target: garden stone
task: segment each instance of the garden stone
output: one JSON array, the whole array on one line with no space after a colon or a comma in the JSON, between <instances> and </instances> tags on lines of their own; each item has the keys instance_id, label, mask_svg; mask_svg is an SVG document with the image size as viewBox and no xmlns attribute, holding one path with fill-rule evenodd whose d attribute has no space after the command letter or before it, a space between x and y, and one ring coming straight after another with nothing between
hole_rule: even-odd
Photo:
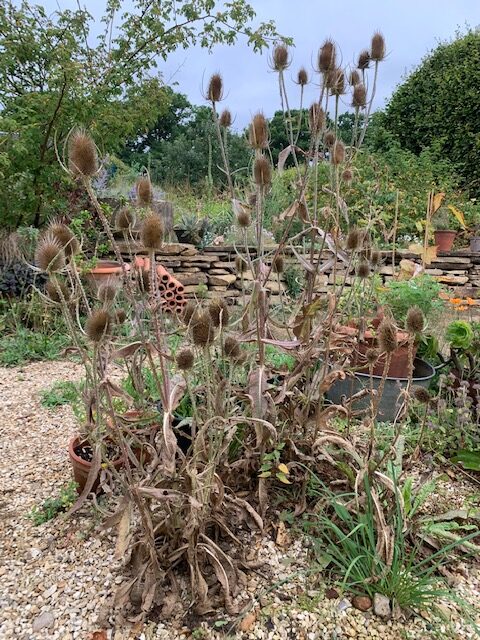
<instances>
[{"instance_id":1,"label":"garden stone","mask_svg":"<svg viewBox=\"0 0 480 640\"><path fill-rule=\"evenodd\" d=\"M53 626L55 621L53 614L50 612L44 612L34 620L32 627L34 632L37 632L43 629L49 628Z\"/></svg>"},{"instance_id":2,"label":"garden stone","mask_svg":"<svg viewBox=\"0 0 480 640\"><path fill-rule=\"evenodd\" d=\"M374 613L378 616L386 619L391 617L391 612L390 601L386 596L376 593L374 597L373 603Z\"/></svg>"}]
</instances>

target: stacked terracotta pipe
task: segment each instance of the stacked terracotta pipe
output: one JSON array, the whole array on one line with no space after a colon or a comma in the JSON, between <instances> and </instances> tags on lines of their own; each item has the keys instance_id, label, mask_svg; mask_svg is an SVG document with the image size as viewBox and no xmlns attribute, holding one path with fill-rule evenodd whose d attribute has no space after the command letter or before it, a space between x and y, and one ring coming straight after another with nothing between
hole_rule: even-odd
<instances>
[{"instance_id":1,"label":"stacked terracotta pipe","mask_svg":"<svg viewBox=\"0 0 480 640\"><path fill-rule=\"evenodd\" d=\"M156 269L157 273L158 287L160 294L162 305L165 310L169 312L175 312L180 314L183 310L186 304L185 291L184 285L174 277L161 265L157 265ZM134 263L135 268L143 270L146 274L150 272L150 258L136 255Z\"/></svg>"}]
</instances>

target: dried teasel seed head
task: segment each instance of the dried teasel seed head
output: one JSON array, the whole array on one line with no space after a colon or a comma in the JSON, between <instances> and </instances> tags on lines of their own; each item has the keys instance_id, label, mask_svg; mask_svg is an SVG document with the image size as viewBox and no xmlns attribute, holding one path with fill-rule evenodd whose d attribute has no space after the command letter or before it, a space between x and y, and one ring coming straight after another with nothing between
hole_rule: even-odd
<instances>
[{"instance_id":1,"label":"dried teasel seed head","mask_svg":"<svg viewBox=\"0 0 480 640\"><path fill-rule=\"evenodd\" d=\"M153 189L152 184L148 176L143 176L137 180L136 187L137 201L140 206L147 206L151 204L153 200Z\"/></svg>"},{"instance_id":2,"label":"dried teasel seed head","mask_svg":"<svg viewBox=\"0 0 480 640\"><path fill-rule=\"evenodd\" d=\"M336 62L336 48L333 40L327 39L320 48L318 56L318 70L322 73L326 73L331 70L335 68Z\"/></svg>"},{"instance_id":3,"label":"dried teasel seed head","mask_svg":"<svg viewBox=\"0 0 480 640\"><path fill-rule=\"evenodd\" d=\"M349 75L349 84L354 87L355 86L361 82L360 74L359 74L357 70L353 70L352 69Z\"/></svg>"},{"instance_id":4,"label":"dried teasel seed head","mask_svg":"<svg viewBox=\"0 0 480 640\"><path fill-rule=\"evenodd\" d=\"M243 228L247 228L250 226L251 222L251 218L250 214L248 210L244 208L241 208L238 213L237 216L236 220L239 227Z\"/></svg>"},{"instance_id":5,"label":"dried teasel seed head","mask_svg":"<svg viewBox=\"0 0 480 640\"><path fill-rule=\"evenodd\" d=\"M331 71L327 74L325 82L326 86L330 89L331 94L335 96L339 96L345 94L346 88L345 75L342 69L338 68Z\"/></svg>"},{"instance_id":6,"label":"dried teasel seed head","mask_svg":"<svg viewBox=\"0 0 480 640\"><path fill-rule=\"evenodd\" d=\"M272 261L272 268L273 272L279 274L283 273L284 269L284 259L282 255L278 254L279 255L276 255Z\"/></svg>"},{"instance_id":7,"label":"dried teasel seed head","mask_svg":"<svg viewBox=\"0 0 480 640\"><path fill-rule=\"evenodd\" d=\"M111 279L104 283L100 284L97 291L96 295L98 300L104 304L108 304L114 301L118 293L119 289L118 283L115 280Z\"/></svg>"},{"instance_id":8,"label":"dried teasel seed head","mask_svg":"<svg viewBox=\"0 0 480 640\"><path fill-rule=\"evenodd\" d=\"M383 320L378 329L378 341L379 347L381 352L389 354L394 352L398 348L397 336L397 332L395 327L391 321L387 319Z\"/></svg>"},{"instance_id":9,"label":"dried teasel seed head","mask_svg":"<svg viewBox=\"0 0 480 640\"><path fill-rule=\"evenodd\" d=\"M197 305L190 300L186 305L181 315L182 320L187 326L191 321L198 313Z\"/></svg>"},{"instance_id":10,"label":"dried teasel seed head","mask_svg":"<svg viewBox=\"0 0 480 640\"><path fill-rule=\"evenodd\" d=\"M258 150L267 148L269 138L267 121L263 113L260 112L255 114L249 128L249 143L252 148Z\"/></svg>"},{"instance_id":11,"label":"dried teasel seed head","mask_svg":"<svg viewBox=\"0 0 480 640\"><path fill-rule=\"evenodd\" d=\"M269 186L271 184L272 174L272 170L270 162L267 157L263 155L259 155L255 160L253 170L255 183L260 186L263 187Z\"/></svg>"},{"instance_id":12,"label":"dried teasel seed head","mask_svg":"<svg viewBox=\"0 0 480 640\"><path fill-rule=\"evenodd\" d=\"M143 220L140 232L140 240L145 249L154 251L160 249L163 243L164 230L162 221L159 215L151 213Z\"/></svg>"},{"instance_id":13,"label":"dried teasel seed head","mask_svg":"<svg viewBox=\"0 0 480 640\"><path fill-rule=\"evenodd\" d=\"M214 327L224 327L228 324L229 320L229 314L228 307L226 303L223 299L219 298L213 298L209 303L208 308L208 312L210 316L212 323Z\"/></svg>"},{"instance_id":14,"label":"dried teasel seed head","mask_svg":"<svg viewBox=\"0 0 480 640\"><path fill-rule=\"evenodd\" d=\"M324 135L324 144L328 147L332 147L336 141L336 137L333 131L329 130L327 130Z\"/></svg>"},{"instance_id":15,"label":"dried teasel seed head","mask_svg":"<svg viewBox=\"0 0 480 640\"><path fill-rule=\"evenodd\" d=\"M368 50L364 50L360 52L358 59L357 67L361 70L365 70L369 68L370 60L370 54Z\"/></svg>"},{"instance_id":16,"label":"dried teasel seed head","mask_svg":"<svg viewBox=\"0 0 480 640\"><path fill-rule=\"evenodd\" d=\"M223 99L223 81L222 76L218 73L216 73L211 76L208 87L207 92L207 99L214 103L219 102Z\"/></svg>"},{"instance_id":17,"label":"dried teasel seed head","mask_svg":"<svg viewBox=\"0 0 480 640\"><path fill-rule=\"evenodd\" d=\"M65 224L56 222L49 225L48 231L52 234L55 239L59 242L63 249L67 258L69 258L77 254L80 248L80 245L77 239L73 233Z\"/></svg>"},{"instance_id":18,"label":"dried teasel seed head","mask_svg":"<svg viewBox=\"0 0 480 640\"><path fill-rule=\"evenodd\" d=\"M347 183L345 184L349 184L352 182L353 178L353 174L351 170L349 169L345 169L342 173L341 177L343 182Z\"/></svg>"},{"instance_id":19,"label":"dried teasel seed head","mask_svg":"<svg viewBox=\"0 0 480 640\"><path fill-rule=\"evenodd\" d=\"M358 278L363 279L367 278L370 274L370 266L369 262L365 260L361 260L357 266L356 273L356 274Z\"/></svg>"},{"instance_id":20,"label":"dried teasel seed head","mask_svg":"<svg viewBox=\"0 0 480 640\"><path fill-rule=\"evenodd\" d=\"M378 31L374 33L371 41L371 45L370 56L371 60L378 62L384 60L386 53L386 48L384 36Z\"/></svg>"},{"instance_id":21,"label":"dried teasel seed head","mask_svg":"<svg viewBox=\"0 0 480 640\"><path fill-rule=\"evenodd\" d=\"M305 68L303 67L298 71L297 78L297 83L302 87L308 84L308 74Z\"/></svg>"},{"instance_id":22,"label":"dried teasel seed head","mask_svg":"<svg viewBox=\"0 0 480 640\"><path fill-rule=\"evenodd\" d=\"M101 342L109 332L111 322L111 318L108 312L104 309L97 309L91 313L86 322L85 331L88 337L92 342L97 343Z\"/></svg>"},{"instance_id":23,"label":"dried teasel seed head","mask_svg":"<svg viewBox=\"0 0 480 640\"><path fill-rule=\"evenodd\" d=\"M332 145L331 155L330 159L332 164L338 165L344 162L345 158L345 146L341 140L336 140L333 146Z\"/></svg>"},{"instance_id":24,"label":"dried teasel seed head","mask_svg":"<svg viewBox=\"0 0 480 640\"><path fill-rule=\"evenodd\" d=\"M127 316L126 312L122 309L119 309L115 311L114 316L114 322L117 324L123 324L126 320Z\"/></svg>"},{"instance_id":25,"label":"dried teasel seed head","mask_svg":"<svg viewBox=\"0 0 480 640\"><path fill-rule=\"evenodd\" d=\"M229 128L232 124L232 117L231 113L228 109L224 109L226 110L223 110L220 116L219 121L220 126L224 128Z\"/></svg>"},{"instance_id":26,"label":"dried teasel seed head","mask_svg":"<svg viewBox=\"0 0 480 640\"><path fill-rule=\"evenodd\" d=\"M93 140L89 134L81 130L77 129L72 134L69 140L69 147L68 151L69 161L69 168L72 174L79 176L92 177L98 172L98 160L97 149Z\"/></svg>"},{"instance_id":27,"label":"dried teasel seed head","mask_svg":"<svg viewBox=\"0 0 480 640\"><path fill-rule=\"evenodd\" d=\"M272 65L274 70L278 71L282 71L286 69L290 64L289 57L289 53L288 49L286 45L282 43L276 45L273 52L272 61Z\"/></svg>"},{"instance_id":28,"label":"dried teasel seed head","mask_svg":"<svg viewBox=\"0 0 480 640\"><path fill-rule=\"evenodd\" d=\"M309 126L311 133L318 135L323 129L325 125L325 113L318 103L314 103L310 106L309 115Z\"/></svg>"},{"instance_id":29,"label":"dried teasel seed head","mask_svg":"<svg viewBox=\"0 0 480 640\"><path fill-rule=\"evenodd\" d=\"M424 315L421 309L417 306L414 306L408 309L405 326L407 330L410 334L417 334L423 332L425 322Z\"/></svg>"},{"instance_id":30,"label":"dried teasel seed head","mask_svg":"<svg viewBox=\"0 0 480 640\"><path fill-rule=\"evenodd\" d=\"M370 257L370 261L373 267L375 267L379 265L381 261L381 252L375 249L374 248L371 252Z\"/></svg>"},{"instance_id":31,"label":"dried teasel seed head","mask_svg":"<svg viewBox=\"0 0 480 640\"><path fill-rule=\"evenodd\" d=\"M202 347L206 347L213 342L215 336L213 324L209 313L202 313L193 317L190 327L193 342L197 346Z\"/></svg>"},{"instance_id":32,"label":"dried teasel seed head","mask_svg":"<svg viewBox=\"0 0 480 640\"><path fill-rule=\"evenodd\" d=\"M248 268L248 264L246 260L246 259L239 255L238 254L235 258L235 267L236 271L240 274L245 273L245 270L246 272Z\"/></svg>"},{"instance_id":33,"label":"dried teasel seed head","mask_svg":"<svg viewBox=\"0 0 480 640\"><path fill-rule=\"evenodd\" d=\"M70 291L64 281L56 279L56 281L49 279L46 284L45 288L47 296L54 302L58 303L62 302L62 299L68 302L70 298Z\"/></svg>"},{"instance_id":34,"label":"dried teasel seed head","mask_svg":"<svg viewBox=\"0 0 480 640\"><path fill-rule=\"evenodd\" d=\"M42 237L37 246L35 254L35 263L43 272L52 273L62 270L65 265L65 254L62 246L58 240L50 233L48 233Z\"/></svg>"},{"instance_id":35,"label":"dried teasel seed head","mask_svg":"<svg viewBox=\"0 0 480 640\"><path fill-rule=\"evenodd\" d=\"M356 251L362 246L363 240L363 232L355 226L349 232L347 236L346 243L346 249L350 251Z\"/></svg>"},{"instance_id":36,"label":"dried teasel seed head","mask_svg":"<svg viewBox=\"0 0 480 640\"><path fill-rule=\"evenodd\" d=\"M185 347L177 353L176 358L176 364L179 369L185 371L192 369L194 362L194 353L189 347Z\"/></svg>"},{"instance_id":37,"label":"dried teasel seed head","mask_svg":"<svg viewBox=\"0 0 480 640\"><path fill-rule=\"evenodd\" d=\"M413 389L413 395L416 401L423 404L429 404L432 398L430 392L426 388L419 386L415 386Z\"/></svg>"},{"instance_id":38,"label":"dried teasel seed head","mask_svg":"<svg viewBox=\"0 0 480 640\"><path fill-rule=\"evenodd\" d=\"M356 108L363 108L366 106L366 102L367 98L365 85L363 83L359 83L354 86L352 97L352 106Z\"/></svg>"},{"instance_id":39,"label":"dried teasel seed head","mask_svg":"<svg viewBox=\"0 0 480 640\"><path fill-rule=\"evenodd\" d=\"M237 339L232 336L228 336L225 340L224 347L224 351L227 358L234 360L238 360L241 354L240 345Z\"/></svg>"},{"instance_id":40,"label":"dried teasel seed head","mask_svg":"<svg viewBox=\"0 0 480 640\"><path fill-rule=\"evenodd\" d=\"M134 226L136 219L135 213L129 206L125 206L120 208L115 217L115 228L121 230L126 230Z\"/></svg>"},{"instance_id":41,"label":"dried teasel seed head","mask_svg":"<svg viewBox=\"0 0 480 640\"><path fill-rule=\"evenodd\" d=\"M367 362L369 365L373 365L377 362L379 357L379 353L377 349L373 348L368 348L365 354L365 355Z\"/></svg>"}]
</instances>

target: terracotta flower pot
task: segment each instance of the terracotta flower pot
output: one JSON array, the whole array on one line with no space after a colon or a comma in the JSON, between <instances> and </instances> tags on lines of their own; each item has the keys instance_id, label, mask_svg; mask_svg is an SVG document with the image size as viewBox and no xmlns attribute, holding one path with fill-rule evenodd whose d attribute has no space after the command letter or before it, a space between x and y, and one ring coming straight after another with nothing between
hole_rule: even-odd
<instances>
[{"instance_id":1,"label":"terracotta flower pot","mask_svg":"<svg viewBox=\"0 0 480 640\"><path fill-rule=\"evenodd\" d=\"M446 252L451 251L457 232L452 230L435 230L434 233L435 243L437 246L439 251Z\"/></svg>"},{"instance_id":2,"label":"terracotta flower pot","mask_svg":"<svg viewBox=\"0 0 480 640\"><path fill-rule=\"evenodd\" d=\"M108 280L115 279L121 280L123 276L123 270L121 265L119 262L110 260L99 260L96 265L87 274L87 278L92 287L96 290L99 286L99 285ZM130 264L125 264L126 269L128 272L130 268Z\"/></svg>"},{"instance_id":3,"label":"terracotta flower pot","mask_svg":"<svg viewBox=\"0 0 480 640\"><path fill-rule=\"evenodd\" d=\"M77 490L79 494L83 492L91 467L91 463L86 461L75 453L75 449L80 445L84 445L88 443L77 435L70 440L68 448L68 452L72 467L75 481L78 485ZM123 465L123 458L120 457L113 462L114 467L118 469ZM91 491L95 491L98 487L99 481L99 477L96 478Z\"/></svg>"}]
</instances>

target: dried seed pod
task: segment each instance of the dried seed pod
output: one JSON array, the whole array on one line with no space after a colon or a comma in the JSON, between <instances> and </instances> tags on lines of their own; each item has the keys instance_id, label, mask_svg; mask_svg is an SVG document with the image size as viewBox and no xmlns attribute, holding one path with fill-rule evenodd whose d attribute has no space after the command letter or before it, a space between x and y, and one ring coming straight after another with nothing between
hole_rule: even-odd
<instances>
[{"instance_id":1,"label":"dried seed pod","mask_svg":"<svg viewBox=\"0 0 480 640\"><path fill-rule=\"evenodd\" d=\"M326 85L330 90L331 94L335 96L339 96L345 94L346 89L345 76L343 70L338 68L328 72L325 81Z\"/></svg>"},{"instance_id":2,"label":"dried seed pod","mask_svg":"<svg viewBox=\"0 0 480 640\"><path fill-rule=\"evenodd\" d=\"M90 135L83 131L77 129L72 134L69 140L69 168L73 175L91 177L97 173L98 169L98 161L97 150L94 142Z\"/></svg>"},{"instance_id":3,"label":"dried seed pod","mask_svg":"<svg viewBox=\"0 0 480 640\"><path fill-rule=\"evenodd\" d=\"M232 124L232 117L231 113L228 109L224 109L226 110L223 110L220 116L219 121L220 126L224 128L229 128Z\"/></svg>"},{"instance_id":4,"label":"dried seed pod","mask_svg":"<svg viewBox=\"0 0 480 640\"><path fill-rule=\"evenodd\" d=\"M338 165L344 162L345 158L345 146L341 140L336 140L332 148L330 160L333 165Z\"/></svg>"},{"instance_id":5,"label":"dried seed pod","mask_svg":"<svg viewBox=\"0 0 480 640\"><path fill-rule=\"evenodd\" d=\"M211 76L208 87L207 94L207 98L213 103L220 102L223 98L223 81L222 76L218 73L216 73Z\"/></svg>"},{"instance_id":6,"label":"dried seed pod","mask_svg":"<svg viewBox=\"0 0 480 640\"><path fill-rule=\"evenodd\" d=\"M262 112L255 114L249 128L249 143L252 148L259 150L267 148L269 136L268 133L268 127L266 119Z\"/></svg>"},{"instance_id":7,"label":"dried seed pod","mask_svg":"<svg viewBox=\"0 0 480 640\"><path fill-rule=\"evenodd\" d=\"M385 318L380 325L378 331L378 341L379 347L381 352L389 354L394 352L398 348L397 336L397 332L395 327L391 321Z\"/></svg>"},{"instance_id":8,"label":"dried seed pod","mask_svg":"<svg viewBox=\"0 0 480 640\"><path fill-rule=\"evenodd\" d=\"M194 356L193 352L190 348L186 347L177 353L176 358L176 364L179 369L185 371L192 369L194 362Z\"/></svg>"},{"instance_id":9,"label":"dried seed pod","mask_svg":"<svg viewBox=\"0 0 480 640\"><path fill-rule=\"evenodd\" d=\"M120 208L115 217L115 228L121 230L126 230L134 226L136 218L134 211L128 206L123 206L125 207Z\"/></svg>"},{"instance_id":10,"label":"dried seed pod","mask_svg":"<svg viewBox=\"0 0 480 640\"><path fill-rule=\"evenodd\" d=\"M47 296L54 302L58 303L62 302L62 299L68 302L70 298L70 291L64 281L56 279L55 283L52 279L49 279L46 284L45 288Z\"/></svg>"},{"instance_id":11,"label":"dried seed pod","mask_svg":"<svg viewBox=\"0 0 480 640\"><path fill-rule=\"evenodd\" d=\"M343 182L347 183L345 184L349 184L352 182L353 178L353 174L351 170L350 169L346 169L342 172L342 176L341 177Z\"/></svg>"},{"instance_id":12,"label":"dried seed pod","mask_svg":"<svg viewBox=\"0 0 480 640\"><path fill-rule=\"evenodd\" d=\"M297 78L297 83L302 87L308 84L308 74L305 68L303 67L298 71Z\"/></svg>"},{"instance_id":13,"label":"dried seed pod","mask_svg":"<svg viewBox=\"0 0 480 640\"><path fill-rule=\"evenodd\" d=\"M210 301L208 308L208 312L210 316L212 323L214 327L224 327L228 324L229 320L229 316L228 307L226 303L223 299L219 298L215 298Z\"/></svg>"},{"instance_id":14,"label":"dried seed pod","mask_svg":"<svg viewBox=\"0 0 480 640\"><path fill-rule=\"evenodd\" d=\"M320 48L318 56L318 70L322 73L326 73L331 70L335 68L336 62L336 50L335 45L331 39L327 39Z\"/></svg>"},{"instance_id":15,"label":"dried seed pod","mask_svg":"<svg viewBox=\"0 0 480 640\"><path fill-rule=\"evenodd\" d=\"M53 273L62 270L65 265L65 254L61 245L55 237L50 233L48 233L41 238L37 246L35 254L35 262L39 269L49 273Z\"/></svg>"},{"instance_id":16,"label":"dried seed pod","mask_svg":"<svg viewBox=\"0 0 480 640\"><path fill-rule=\"evenodd\" d=\"M251 222L251 218L250 214L248 210L244 208L241 208L238 212L236 220L239 227L243 228L247 228L250 226Z\"/></svg>"},{"instance_id":17,"label":"dried seed pod","mask_svg":"<svg viewBox=\"0 0 480 640\"><path fill-rule=\"evenodd\" d=\"M371 42L370 59L374 61L378 62L382 61L385 57L386 53L386 48L384 36L378 31L374 33Z\"/></svg>"},{"instance_id":18,"label":"dried seed pod","mask_svg":"<svg viewBox=\"0 0 480 640\"><path fill-rule=\"evenodd\" d=\"M310 106L309 115L309 126L311 133L318 135L323 129L325 125L325 113L318 103L314 103Z\"/></svg>"},{"instance_id":19,"label":"dried seed pod","mask_svg":"<svg viewBox=\"0 0 480 640\"><path fill-rule=\"evenodd\" d=\"M153 200L153 188L149 176L143 176L137 180L136 187L137 201L140 206L147 206L151 204Z\"/></svg>"},{"instance_id":20,"label":"dried seed pod","mask_svg":"<svg viewBox=\"0 0 480 640\"><path fill-rule=\"evenodd\" d=\"M140 233L140 240L145 249L154 251L160 249L163 243L163 233L164 235L163 223L160 217L157 214L151 213L143 220Z\"/></svg>"},{"instance_id":21,"label":"dried seed pod","mask_svg":"<svg viewBox=\"0 0 480 640\"><path fill-rule=\"evenodd\" d=\"M379 357L379 353L377 349L373 348L368 348L365 355L368 365L373 365L377 362Z\"/></svg>"},{"instance_id":22,"label":"dried seed pod","mask_svg":"<svg viewBox=\"0 0 480 640\"><path fill-rule=\"evenodd\" d=\"M279 71L283 71L288 67L290 63L289 58L289 54L288 49L286 45L282 43L276 45L273 52L272 65L274 70Z\"/></svg>"},{"instance_id":23,"label":"dried seed pod","mask_svg":"<svg viewBox=\"0 0 480 640\"><path fill-rule=\"evenodd\" d=\"M349 232L347 236L346 243L346 249L350 251L355 251L359 249L362 245L363 241L363 232L355 226Z\"/></svg>"},{"instance_id":24,"label":"dried seed pod","mask_svg":"<svg viewBox=\"0 0 480 640\"><path fill-rule=\"evenodd\" d=\"M324 144L328 147L332 147L336 141L336 137L333 131L329 130L327 130L324 135Z\"/></svg>"},{"instance_id":25,"label":"dried seed pod","mask_svg":"<svg viewBox=\"0 0 480 640\"><path fill-rule=\"evenodd\" d=\"M114 322L117 324L122 324L126 321L127 316L126 312L122 309L119 309L115 311L114 316Z\"/></svg>"},{"instance_id":26,"label":"dried seed pod","mask_svg":"<svg viewBox=\"0 0 480 640\"><path fill-rule=\"evenodd\" d=\"M413 395L416 401L423 404L429 404L431 400L431 396L430 392L426 388L419 386L415 386L413 389Z\"/></svg>"},{"instance_id":27,"label":"dried seed pod","mask_svg":"<svg viewBox=\"0 0 480 640\"><path fill-rule=\"evenodd\" d=\"M424 328L424 315L422 311L417 305L408 309L406 320L406 328L409 333L413 334L417 334L422 332Z\"/></svg>"},{"instance_id":28,"label":"dried seed pod","mask_svg":"<svg viewBox=\"0 0 480 640\"><path fill-rule=\"evenodd\" d=\"M370 54L368 50L364 50L360 52L358 59L357 67L361 70L365 70L369 68L370 60Z\"/></svg>"},{"instance_id":29,"label":"dried seed pod","mask_svg":"<svg viewBox=\"0 0 480 640\"><path fill-rule=\"evenodd\" d=\"M73 233L65 224L59 223L54 223L49 226L48 230L60 244L65 252L65 256L69 258L77 254L80 248L80 245L77 239Z\"/></svg>"},{"instance_id":30,"label":"dried seed pod","mask_svg":"<svg viewBox=\"0 0 480 640\"><path fill-rule=\"evenodd\" d=\"M350 72L349 77L349 84L354 87L355 86L361 82L360 74L355 69Z\"/></svg>"},{"instance_id":31,"label":"dried seed pod","mask_svg":"<svg viewBox=\"0 0 480 640\"><path fill-rule=\"evenodd\" d=\"M370 257L370 261L373 267L375 267L379 265L381 260L381 255L380 251L376 250L372 250L371 253Z\"/></svg>"},{"instance_id":32,"label":"dried seed pod","mask_svg":"<svg viewBox=\"0 0 480 640\"><path fill-rule=\"evenodd\" d=\"M110 316L105 309L97 309L88 317L85 328L85 331L88 337L92 342L97 343L101 342L109 332L111 320Z\"/></svg>"},{"instance_id":33,"label":"dried seed pod","mask_svg":"<svg viewBox=\"0 0 480 640\"><path fill-rule=\"evenodd\" d=\"M352 106L356 108L364 108L366 105L366 89L364 83L359 83L354 86L352 97Z\"/></svg>"},{"instance_id":34,"label":"dried seed pod","mask_svg":"<svg viewBox=\"0 0 480 640\"><path fill-rule=\"evenodd\" d=\"M197 305L190 300L186 305L181 315L182 320L187 326L191 322L194 317L198 314Z\"/></svg>"},{"instance_id":35,"label":"dried seed pod","mask_svg":"<svg viewBox=\"0 0 480 640\"><path fill-rule=\"evenodd\" d=\"M119 290L119 286L117 282L113 279L109 279L104 283L100 284L97 291L97 299L104 304L108 304L114 301L117 295Z\"/></svg>"},{"instance_id":36,"label":"dried seed pod","mask_svg":"<svg viewBox=\"0 0 480 640\"><path fill-rule=\"evenodd\" d=\"M244 272L247 271L248 267L248 263L247 263L246 259L239 255L238 254L235 258L235 267L238 274L246 273Z\"/></svg>"},{"instance_id":37,"label":"dried seed pod","mask_svg":"<svg viewBox=\"0 0 480 640\"><path fill-rule=\"evenodd\" d=\"M213 324L209 313L202 313L193 317L190 327L193 342L197 346L202 347L206 347L212 343L215 336Z\"/></svg>"},{"instance_id":38,"label":"dried seed pod","mask_svg":"<svg viewBox=\"0 0 480 640\"><path fill-rule=\"evenodd\" d=\"M273 272L279 274L283 273L284 269L284 259L282 255L278 254L279 255L276 255L272 261L272 268Z\"/></svg>"},{"instance_id":39,"label":"dried seed pod","mask_svg":"<svg viewBox=\"0 0 480 640\"><path fill-rule=\"evenodd\" d=\"M363 279L367 278L370 274L370 266L369 262L365 260L361 260L357 266L356 273L356 274L358 278Z\"/></svg>"},{"instance_id":40,"label":"dried seed pod","mask_svg":"<svg viewBox=\"0 0 480 640\"><path fill-rule=\"evenodd\" d=\"M238 360L241 354L240 346L238 340L232 336L228 336L225 340L224 347L224 352L227 357L233 360Z\"/></svg>"},{"instance_id":41,"label":"dried seed pod","mask_svg":"<svg viewBox=\"0 0 480 640\"><path fill-rule=\"evenodd\" d=\"M260 155L255 159L254 166L254 179L257 185L264 187L271 185L272 171L270 162L266 156Z\"/></svg>"}]
</instances>

